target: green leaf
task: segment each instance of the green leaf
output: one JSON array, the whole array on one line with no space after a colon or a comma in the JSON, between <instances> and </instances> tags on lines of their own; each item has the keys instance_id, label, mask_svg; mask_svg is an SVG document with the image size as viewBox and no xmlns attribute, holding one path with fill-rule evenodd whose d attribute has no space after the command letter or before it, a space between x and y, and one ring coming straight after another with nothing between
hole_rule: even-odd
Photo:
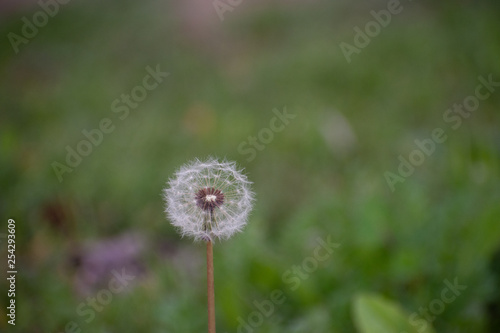
<instances>
[{"instance_id":1,"label":"green leaf","mask_svg":"<svg viewBox=\"0 0 500 333\"><path fill-rule=\"evenodd\" d=\"M386 299L381 296L374 294L359 294L354 297L353 306L353 313L355 325L359 333L434 333L430 323L419 317L412 318L396 303Z\"/></svg>"}]
</instances>

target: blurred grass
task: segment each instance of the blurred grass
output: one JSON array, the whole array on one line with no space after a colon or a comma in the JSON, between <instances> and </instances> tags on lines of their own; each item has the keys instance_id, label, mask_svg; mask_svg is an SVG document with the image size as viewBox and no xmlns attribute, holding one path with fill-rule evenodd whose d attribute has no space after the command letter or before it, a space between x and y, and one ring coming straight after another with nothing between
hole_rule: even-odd
<instances>
[{"instance_id":1,"label":"blurred grass","mask_svg":"<svg viewBox=\"0 0 500 333\"><path fill-rule=\"evenodd\" d=\"M352 43L354 26L363 26L371 18L369 10L385 8L386 2L353 5L321 2L291 6L239 7L201 33L188 23L178 6L155 1L139 3L111 1L104 4L75 2L66 6L16 55L4 37L0 49L1 82L1 217L17 219L18 277L18 331L59 332L69 320L79 321L84 332L186 332L206 330L204 247L181 240L165 218L160 193L165 182L180 165L193 158L216 155L237 161L248 173L257 194L256 208L245 232L215 247L216 308L219 331L236 331L239 317L246 318L255 308L252 301L268 299L272 289L284 290L287 300L256 332L354 332L350 306L357 292L377 292L400 303L410 314L440 295L443 280L457 278L469 288L432 323L438 332L486 332L490 318L488 303L499 304L498 287L488 265L500 245L499 135L498 128L500 95L496 92L455 131L447 129L448 139L392 194L382 175L397 168L399 153L406 157L415 148L413 140L427 138L435 127L448 128L441 118L445 110L474 92L478 75L500 77L498 7L489 2L433 5L429 2L405 3L405 9L348 64L339 49L340 42ZM153 244L144 259L148 271L130 292L118 295L87 325L74 311L84 299L74 292L67 261L76 245L86 240L113 236L131 229L146 234ZM50 163L64 161L66 144L74 148L83 137L81 130L96 128L102 118L110 117L117 128L59 184ZM315 237L330 235L343 245L294 292L282 281L282 273L313 253ZM146 66L157 66L171 75L122 121L111 110L111 102L142 82ZM269 125L273 108L284 109L298 116L250 163L237 150L239 144ZM333 109L345 115L356 136L356 145L344 156L331 149L319 129ZM66 237L42 216L43 207L56 201L68 209ZM28 11L1 19L0 36L21 29L21 16L33 14ZM186 250L194 252L194 262L174 266L175 257ZM166 242L177 249L167 258L154 249ZM195 276L186 266L195 265ZM0 328L8 327L2 318Z\"/></svg>"}]
</instances>

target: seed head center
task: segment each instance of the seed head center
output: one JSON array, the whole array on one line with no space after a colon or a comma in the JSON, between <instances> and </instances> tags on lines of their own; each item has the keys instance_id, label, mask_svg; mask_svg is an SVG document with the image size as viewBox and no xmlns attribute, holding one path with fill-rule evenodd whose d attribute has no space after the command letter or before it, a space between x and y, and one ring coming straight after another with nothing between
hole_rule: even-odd
<instances>
[{"instance_id":1,"label":"seed head center","mask_svg":"<svg viewBox=\"0 0 500 333\"><path fill-rule=\"evenodd\" d=\"M207 195L205 198L206 201L209 202L215 202L217 198L217 196L215 195Z\"/></svg>"},{"instance_id":2,"label":"seed head center","mask_svg":"<svg viewBox=\"0 0 500 333\"><path fill-rule=\"evenodd\" d=\"M195 197L196 203L199 208L208 212L213 212L215 208L220 207L224 202L224 196L223 192L219 190L212 187L213 188L202 188L196 192Z\"/></svg>"}]
</instances>

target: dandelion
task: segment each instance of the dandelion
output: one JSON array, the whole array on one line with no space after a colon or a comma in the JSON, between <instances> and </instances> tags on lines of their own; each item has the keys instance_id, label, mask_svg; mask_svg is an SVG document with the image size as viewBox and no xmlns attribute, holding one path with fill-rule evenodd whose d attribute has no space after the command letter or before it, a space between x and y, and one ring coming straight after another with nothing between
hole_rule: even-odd
<instances>
[{"instance_id":1,"label":"dandelion","mask_svg":"<svg viewBox=\"0 0 500 333\"><path fill-rule=\"evenodd\" d=\"M183 236L190 236L197 240L207 241L207 274L209 333L215 333L215 315L213 269L213 251L212 244L215 239L227 239L237 232L241 231L246 224L254 198L248 179L236 166L234 162L220 161L210 158L205 161L196 160L180 168L168 183L168 187L163 192L166 205L165 211L174 226L178 228Z\"/></svg>"},{"instance_id":2,"label":"dandelion","mask_svg":"<svg viewBox=\"0 0 500 333\"><path fill-rule=\"evenodd\" d=\"M164 198L166 202L166 212L173 225L179 229L183 236L190 236L197 240L204 240L227 239L244 227L252 207L253 195L250 189L250 183L242 172L238 170L234 162L221 162L211 158L205 161L196 160L182 167L169 182L169 188L164 190Z\"/></svg>"}]
</instances>

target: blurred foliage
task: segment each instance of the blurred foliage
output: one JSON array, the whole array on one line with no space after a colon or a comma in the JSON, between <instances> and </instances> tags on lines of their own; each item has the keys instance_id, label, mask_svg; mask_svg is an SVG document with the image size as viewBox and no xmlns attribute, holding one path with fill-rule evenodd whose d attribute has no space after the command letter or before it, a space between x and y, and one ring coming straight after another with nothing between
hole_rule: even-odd
<instances>
[{"instance_id":1,"label":"blurred foliage","mask_svg":"<svg viewBox=\"0 0 500 333\"><path fill-rule=\"evenodd\" d=\"M214 247L217 323L219 332L233 332L257 310L255 303L269 300L273 290L281 290L287 301L277 305L254 332L356 332L371 332L355 321L354 307L375 321L398 320L441 296L443 281L457 279L468 288L431 323L436 332L497 332L500 303L500 204L500 167L499 92L493 93L456 131L443 121L443 112L473 93L480 75L500 80L498 5L494 2L402 2L404 9L348 64L338 45L342 42L353 43L355 26L363 27L372 18L369 11L387 8L387 1L327 2L252 4L244 2L220 21L210 2L204 6L147 1L69 2L16 55L6 37L0 41L0 109L0 169L2 227L10 217L17 222L17 330L21 332L63 332L68 322L75 321L83 332L190 332L206 330L206 304L204 246L180 238L164 216L160 191L177 167L193 158L215 155L237 161L247 172L257 194L256 208L244 232ZM79 293L75 281L87 246L131 232L145 235L146 247L138 256L144 270L126 292L118 293L88 324L76 310L89 294ZM416 147L413 140L429 138L434 128L445 128L448 139L392 193L383 176L386 171L397 172L399 154L406 158ZM84 137L82 131L97 128L103 118L110 118L116 127L59 183L52 167L54 160L64 164L67 145L74 149ZM122 120L112 110L112 102L141 83L150 65L171 74ZM285 109L296 116L251 162L237 147L269 125L274 109ZM341 245L293 290L283 274L313 255L317 237L329 237ZM39 7L1 17L0 35L21 31L23 16L31 17ZM2 306L0 310L0 330L10 329ZM89 295L94 297L103 286L98 284ZM7 294L2 291L2 304L7 304ZM375 298L357 298L367 292ZM1 259L7 255L2 244Z\"/></svg>"},{"instance_id":2,"label":"blurred foliage","mask_svg":"<svg viewBox=\"0 0 500 333\"><path fill-rule=\"evenodd\" d=\"M360 332L365 333L387 333L391 332L395 333L406 332L412 332L433 333L430 324L418 325L417 328L411 325L408 319L409 315L406 315L396 304L374 295L359 294L354 300L354 318Z\"/></svg>"}]
</instances>

